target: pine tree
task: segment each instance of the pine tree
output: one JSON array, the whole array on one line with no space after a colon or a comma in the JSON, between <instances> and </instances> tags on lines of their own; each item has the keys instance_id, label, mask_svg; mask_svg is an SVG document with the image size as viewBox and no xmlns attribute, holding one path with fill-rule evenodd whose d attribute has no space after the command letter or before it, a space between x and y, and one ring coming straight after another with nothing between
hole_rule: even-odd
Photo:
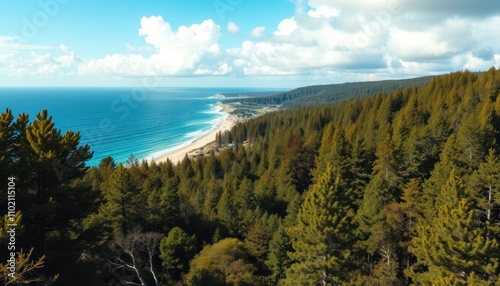
<instances>
[{"instance_id":1,"label":"pine tree","mask_svg":"<svg viewBox=\"0 0 500 286\"><path fill-rule=\"evenodd\" d=\"M500 158L496 155L494 150L490 149L488 156L486 157L486 161L480 164L479 168L475 171L471 177L469 187L470 188L469 192L476 208L480 211L480 221L484 222L485 226L488 230L488 234L492 231L497 234L497 239L499 239L500 231L499 227L500 217Z\"/></svg>"},{"instance_id":2,"label":"pine tree","mask_svg":"<svg viewBox=\"0 0 500 286\"><path fill-rule=\"evenodd\" d=\"M412 178L406 185L403 192L402 201L397 204L403 217L399 226L393 225L396 227L400 228L403 234L400 244L406 249L412 238L416 236L416 227L418 222L422 220L423 215L422 204L422 191L420 185L418 181ZM406 257L406 266L408 266L410 258Z\"/></svg>"},{"instance_id":3,"label":"pine tree","mask_svg":"<svg viewBox=\"0 0 500 286\"><path fill-rule=\"evenodd\" d=\"M368 159L364 149L364 144L362 140L357 138L351 138L354 143L349 142L343 129L333 130L333 124L328 126L324 134L319 154L317 158L317 168L312 171L319 176L326 168L328 164L331 164L333 169L340 177L344 181L347 188L347 192L351 194L354 202L358 207L362 197L361 193L363 188L367 182L367 178L371 168L367 168L367 163Z\"/></svg>"},{"instance_id":4,"label":"pine tree","mask_svg":"<svg viewBox=\"0 0 500 286\"><path fill-rule=\"evenodd\" d=\"M498 278L494 276L498 270L498 244L496 240L485 238L484 232L474 218L474 213L467 199L461 198L458 180L452 176L441 192L442 202L438 207L437 217L429 224L421 223L417 230L418 236L413 239L409 249L417 258L418 262L407 271L407 275L412 278L413 282L418 285L441 285L445 281L451 285L467 285L467 281L472 279L477 282L493 282Z\"/></svg>"},{"instance_id":5,"label":"pine tree","mask_svg":"<svg viewBox=\"0 0 500 286\"><path fill-rule=\"evenodd\" d=\"M356 221L359 225L358 230L361 239L360 242L366 250L368 254L372 255L379 251L380 243L387 231L384 226L386 218L386 216L383 210L385 206L395 201L395 196L391 191L389 183L385 178L384 173L379 173L372 178L372 179L365 189L365 193L360 207L356 215Z\"/></svg>"},{"instance_id":6,"label":"pine tree","mask_svg":"<svg viewBox=\"0 0 500 286\"><path fill-rule=\"evenodd\" d=\"M49 116L46 109L36 115L36 120L28 124L28 116L22 113L13 125L14 129L15 145L16 174L26 191L23 195L28 200L24 203L26 210L25 214L27 235L34 240L33 244L37 251L43 251L46 246L48 229L55 228L55 219L58 212L64 212L65 205L60 201L67 184L73 179L81 177L88 169L84 163L93 156L88 145L80 146L80 133L69 131L63 134L56 128L51 116ZM71 222L70 214L63 217L67 224L58 228L68 227ZM78 198L84 200L85 193L77 193ZM58 235L52 234L53 239ZM56 193L61 191L61 195ZM61 230L60 235L65 230Z\"/></svg>"},{"instance_id":7,"label":"pine tree","mask_svg":"<svg viewBox=\"0 0 500 286\"><path fill-rule=\"evenodd\" d=\"M374 163L373 170L376 173L381 173L383 176L385 181L389 183L391 187L395 187L399 185L400 179L397 174L397 157L395 149L390 134L386 134L383 139L377 147L376 154L375 152L377 158Z\"/></svg>"},{"instance_id":8,"label":"pine tree","mask_svg":"<svg viewBox=\"0 0 500 286\"><path fill-rule=\"evenodd\" d=\"M180 215L180 198L175 184L171 180L170 184L164 186L159 189L148 189L143 191L145 197L147 194L147 210L148 224L155 226L157 227L154 229L160 229L166 232L178 223Z\"/></svg>"},{"instance_id":9,"label":"pine tree","mask_svg":"<svg viewBox=\"0 0 500 286\"><path fill-rule=\"evenodd\" d=\"M14 117L11 110L6 109L6 111L0 114L0 166L2 166L0 173L0 180L5 180L9 176L14 175L7 172L12 172L12 168L14 147L14 130L13 123Z\"/></svg>"},{"instance_id":10,"label":"pine tree","mask_svg":"<svg viewBox=\"0 0 500 286\"><path fill-rule=\"evenodd\" d=\"M234 200L234 195L232 190L226 188L223 192L217 206L217 218L221 220L221 221L229 230L231 235L239 235L238 220L237 211Z\"/></svg>"},{"instance_id":11,"label":"pine tree","mask_svg":"<svg viewBox=\"0 0 500 286\"><path fill-rule=\"evenodd\" d=\"M423 213L423 218L428 222L435 218L437 214L436 201L440 195L440 191L447 182L449 181L450 175L453 171L455 174L454 168L449 161L442 160L437 163L428 180L423 183L423 188L422 199L423 201L421 205Z\"/></svg>"},{"instance_id":12,"label":"pine tree","mask_svg":"<svg viewBox=\"0 0 500 286\"><path fill-rule=\"evenodd\" d=\"M328 166L325 171L306 194L306 198L299 211L297 225L287 229L294 251L289 253L290 258L296 262L287 269L285 284L290 285L326 285L340 283L349 279L348 271L351 260L351 248L353 244L353 232L354 228L353 221L354 211L349 207L351 200L344 192L345 186L333 172L331 166Z\"/></svg>"},{"instance_id":13,"label":"pine tree","mask_svg":"<svg viewBox=\"0 0 500 286\"><path fill-rule=\"evenodd\" d=\"M449 160L457 167L457 172L460 174L465 173L469 174L478 167L481 162L486 155L489 148L492 144L494 139L484 128L482 128L477 118L473 113L462 121L456 133L449 137L443 151L444 159Z\"/></svg>"},{"instance_id":14,"label":"pine tree","mask_svg":"<svg viewBox=\"0 0 500 286\"><path fill-rule=\"evenodd\" d=\"M196 244L196 239L194 235L190 237L179 227L175 227L169 231L168 235L161 240L160 245L160 257L163 261L162 265L166 268L166 271L170 274L170 278L174 280L179 280L182 273L187 273L189 266L189 261L193 258L196 253L195 242Z\"/></svg>"},{"instance_id":15,"label":"pine tree","mask_svg":"<svg viewBox=\"0 0 500 286\"><path fill-rule=\"evenodd\" d=\"M289 267L291 263L291 261L287 254L288 252L292 251L292 247L290 239L283 227L280 227L274 234L269 244L269 251L268 258L265 263L271 271L270 280L270 285L278 285L279 281L285 278L285 269Z\"/></svg>"},{"instance_id":16,"label":"pine tree","mask_svg":"<svg viewBox=\"0 0 500 286\"><path fill-rule=\"evenodd\" d=\"M120 164L113 173L106 183L104 183L103 193L105 202L101 205L97 213L90 216L86 219L86 228L90 228L109 229L110 233L107 231L102 231L103 239L107 239L112 233L115 236L128 233L138 222L139 214L141 210L139 192L133 186L131 176L127 168Z\"/></svg>"},{"instance_id":17,"label":"pine tree","mask_svg":"<svg viewBox=\"0 0 500 286\"><path fill-rule=\"evenodd\" d=\"M271 238L268 232L259 220L256 220L250 227L246 234L244 242L249 254L256 258L257 262L256 264L258 269L261 274L263 274L267 271L265 263L269 250L269 243Z\"/></svg>"}]
</instances>

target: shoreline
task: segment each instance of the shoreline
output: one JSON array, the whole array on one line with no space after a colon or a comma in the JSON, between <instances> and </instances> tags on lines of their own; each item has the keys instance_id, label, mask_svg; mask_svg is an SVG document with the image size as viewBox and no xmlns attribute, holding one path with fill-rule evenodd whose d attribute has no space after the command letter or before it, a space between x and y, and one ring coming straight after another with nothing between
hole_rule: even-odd
<instances>
[{"instance_id":1,"label":"shoreline","mask_svg":"<svg viewBox=\"0 0 500 286\"><path fill-rule=\"evenodd\" d=\"M217 102L215 105L223 107L220 112L225 114L221 121L217 125L215 128L202 136L196 139L188 145L179 148L162 155L155 158L151 158L147 161L159 163L165 162L169 159L175 165L182 161L186 154L194 152L215 141L216 139L216 134L223 131L230 130L239 120L236 116L230 113L234 110L230 105L221 102Z\"/></svg>"}]
</instances>

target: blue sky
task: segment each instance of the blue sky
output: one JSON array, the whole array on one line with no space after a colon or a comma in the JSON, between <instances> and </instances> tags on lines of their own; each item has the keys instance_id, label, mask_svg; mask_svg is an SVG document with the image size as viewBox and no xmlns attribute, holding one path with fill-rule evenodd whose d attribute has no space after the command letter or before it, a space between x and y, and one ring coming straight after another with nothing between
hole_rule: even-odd
<instances>
[{"instance_id":1,"label":"blue sky","mask_svg":"<svg viewBox=\"0 0 500 286\"><path fill-rule=\"evenodd\" d=\"M474 0L368 0L188 0L182 1L120 0L0 0L0 86L138 86L149 80L163 86L209 86L294 87L306 85L400 78L443 73L464 69L485 70L492 66L500 67L500 0L483 0L479 6Z\"/></svg>"}]
</instances>

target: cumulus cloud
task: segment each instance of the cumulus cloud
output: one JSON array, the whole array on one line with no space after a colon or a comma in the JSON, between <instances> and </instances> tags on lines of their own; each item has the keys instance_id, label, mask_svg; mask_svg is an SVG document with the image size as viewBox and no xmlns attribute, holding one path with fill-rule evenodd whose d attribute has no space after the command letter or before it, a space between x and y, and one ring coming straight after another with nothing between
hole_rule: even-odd
<instances>
[{"instance_id":1,"label":"cumulus cloud","mask_svg":"<svg viewBox=\"0 0 500 286\"><path fill-rule=\"evenodd\" d=\"M307 1L296 1L296 15L282 20L277 26L272 36L262 40L248 41L242 44L241 48L229 51L235 57L233 64L247 74L315 74L322 73L326 75L344 70L363 73L395 74L429 74L467 68L479 69L497 64L497 60L500 56L500 45L497 40L500 35L500 31L491 28L500 26L500 1L486 0L487 5L479 5L468 0L448 1L441 1L379 0L368 1L358 0L311 0Z\"/></svg>"},{"instance_id":2,"label":"cumulus cloud","mask_svg":"<svg viewBox=\"0 0 500 286\"><path fill-rule=\"evenodd\" d=\"M177 30L173 30L170 24L164 20L161 16L153 16L141 18L141 27L138 34L145 37L145 42L150 45L155 49L153 54L148 57L138 54L124 55L118 54L108 55L104 58L89 61L88 63L80 67L80 73L85 74L104 74L140 76L141 75L167 75L192 74L205 59L219 56L222 51L219 41L221 34L220 26L216 25L213 20L206 20L199 24L194 24L190 26L181 26Z\"/></svg>"},{"instance_id":3,"label":"cumulus cloud","mask_svg":"<svg viewBox=\"0 0 500 286\"><path fill-rule=\"evenodd\" d=\"M274 34L278 36L290 36L298 27L298 26L294 18L289 18L282 20L278 25L277 30Z\"/></svg>"},{"instance_id":4,"label":"cumulus cloud","mask_svg":"<svg viewBox=\"0 0 500 286\"><path fill-rule=\"evenodd\" d=\"M389 39L387 43L387 52L404 60L409 60L413 61L449 58L455 55L469 50L474 45L474 37L469 30L470 22L466 20L458 19L451 19L442 25L429 28L424 30L416 31L403 30L398 28L391 29L389 33Z\"/></svg>"},{"instance_id":5,"label":"cumulus cloud","mask_svg":"<svg viewBox=\"0 0 500 286\"><path fill-rule=\"evenodd\" d=\"M257 26L259 27L256 27L251 31L250 36L256 38L260 38L262 37L264 32L265 32L266 28L262 26Z\"/></svg>"},{"instance_id":6,"label":"cumulus cloud","mask_svg":"<svg viewBox=\"0 0 500 286\"><path fill-rule=\"evenodd\" d=\"M0 37L0 73L54 75L73 69L81 76L111 75L122 76L172 75L181 76L239 75L316 78L336 79L345 76L351 81L441 73L462 69L482 70L500 64L500 29L494 29L500 26L500 0L485 0L479 4L469 0L444 1L426 0L335 0L289 0L297 5L295 13L279 21L275 27L256 26L237 48L226 48L221 45L223 34L240 34L240 27L232 21L223 28L210 19L187 26L174 27L160 16L142 17L138 35L144 39L144 44L139 46L124 44L127 54L111 53L101 58L87 60L84 64L68 46L53 47L22 44L14 37Z\"/></svg>"},{"instance_id":7,"label":"cumulus cloud","mask_svg":"<svg viewBox=\"0 0 500 286\"><path fill-rule=\"evenodd\" d=\"M222 63L216 68L215 69L213 68L207 67L209 68L201 67L194 71L194 74L197 75L225 75L231 72L233 68L226 63Z\"/></svg>"},{"instance_id":8,"label":"cumulus cloud","mask_svg":"<svg viewBox=\"0 0 500 286\"><path fill-rule=\"evenodd\" d=\"M311 17L316 18L330 18L335 17L339 15L339 10L326 6L319 6L319 7L313 10L309 10L307 14Z\"/></svg>"},{"instance_id":9,"label":"cumulus cloud","mask_svg":"<svg viewBox=\"0 0 500 286\"><path fill-rule=\"evenodd\" d=\"M0 74L14 78L35 77L48 78L69 73L75 67L77 63L81 61L70 48L65 45L61 45L57 47L27 45L19 43L14 38L2 37L0 40Z\"/></svg>"},{"instance_id":10,"label":"cumulus cloud","mask_svg":"<svg viewBox=\"0 0 500 286\"><path fill-rule=\"evenodd\" d=\"M485 0L480 3L468 0L443 1L427 0L373 0L369 1L359 0L338 0L334 1L328 0L309 0L307 4L311 7L316 8L323 6L336 8L349 13L360 11L374 11L389 10L393 13L413 13L421 15L428 14L438 14L444 17L455 16L473 17L482 16L497 15L500 10L500 2L496 0Z\"/></svg>"},{"instance_id":11,"label":"cumulus cloud","mask_svg":"<svg viewBox=\"0 0 500 286\"><path fill-rule=\"evenodd\" d=\"M227 25L227 29L229 33L234 34L238 34L240 32L240 28L239 27L236 23L232 22L229 22Z\"/></svg>"},{"instance_id":12,"label":"cumulus cloud","mask_svg":"<svg viewBox=\"0 0 500 286\"><path fill-rule=\"evenodd\" d=\"M306 13L282 20L277 26L271 37L258 41L245 41L239 49L232 49L227 52L235 58L232 65L241 69L244 74L251 75L282 75L327 74L334 70L349 69L357 70L366 69L377 69L386 67L383 54L368 50L361 51L352 47L356 33L336 28L336 22L331 20L340 16L339 10L321 6L316 9L311 9Z\"/></svg>"}]
</instances>

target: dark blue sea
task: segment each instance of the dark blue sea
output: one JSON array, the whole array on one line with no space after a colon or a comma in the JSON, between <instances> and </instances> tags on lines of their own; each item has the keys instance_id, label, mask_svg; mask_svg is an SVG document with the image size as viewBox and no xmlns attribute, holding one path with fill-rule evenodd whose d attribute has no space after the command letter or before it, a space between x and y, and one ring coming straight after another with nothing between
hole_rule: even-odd
<instances>
[{"instance_id":1,"label":"dark blue sea","mask_svg":"<svg viewBox=\"0 0 500 286\"><path fill-rule=\"evenodd\" d=\"M81 142L90 144L91 150L95 152L94 157L87 164L91 166L97 165L105 156L112 156L116 162L125 162L132 153L139 160L157 157L186 145L207 133L217 126L224 116L214 104L222 99L213 97L217 94L259 91L262 89L222 88L156 88L152 89L130 88L0 88L0 113L10 108L16 116L20 113L28 113L31 121L42 109L47 109L57 128L64 132L68 130L79 131L82 137Z\"/></svg>"}]
</instances>

